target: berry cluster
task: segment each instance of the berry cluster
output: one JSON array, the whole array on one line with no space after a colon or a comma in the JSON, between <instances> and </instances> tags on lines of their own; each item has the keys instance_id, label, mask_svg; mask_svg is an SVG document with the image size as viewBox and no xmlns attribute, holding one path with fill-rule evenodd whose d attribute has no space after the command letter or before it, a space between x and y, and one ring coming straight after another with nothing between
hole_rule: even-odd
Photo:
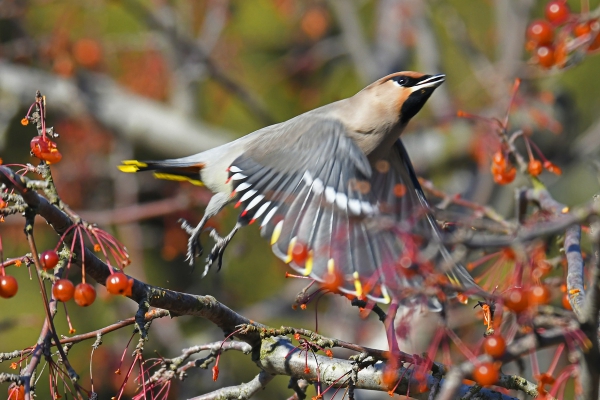
<instances>
[{"instance_id":1,"label":"berry cluster","mask_svg":"<svg viewBox=\"0 0 600 400\"><path fill-rule=\"evenodd\" d=\"M30 121L36 124L41 135L36 136L31 140L30 145L32 155L49 164L53 164L57 163L62 159L62 155L57 148L57 144L50 139L51 138L58 137L53 128L47 128L45 115L46 111L45 106L45 96L38 95L35 102L31 106L26 116L21 120L21 124L24 126L28 125ZM36 111L32 113L34 107L36 107Z\"/></svg>"},{"instance_id":2,"label":"berry cluster","mask_svg":"<svg viewBox=\"0 0 600 400\"><path fill-rule=\"evenodd\" d=\"M491 167L491 171L495 182L502 185L510 183L515 179L516 173L516 169L510 162L507 158L502 150L498 150L493 156L493 159Z\"/></svg>"},{"instance_id":3,"label":"berry cluster","mask_svg":"<svg viewBox=\"0 0 600 400\"><path fill-rule=\"evenodd\" d=\"M59 264L60 260L57 250L64 242L67 235L72 233L81 246L81 260L82 282L75 286L67 277L75 250L76 240L72 240L68 256L64 256L66 265L63 276L59 276L52 286L52 294L55 299L62 302L66 302L72 299L80 306L85 307L89 306L96 300L96 291L94 287L86 282L85 267L84 234L92 242L95 251L103 253L111 273L106 281L106 286L109 293L120 295L130 295L134 281L118 270L112 268L109 258L109 254L122 269L129 264L129 257L124 246L108 233L91 224L80 222L72 225L65 231L55 249L43 251L39 256L39 268L51 273ZM34 102L21 122L25 126L31 122L37 128L38 134L31 141L30 145L32 154L47 164L58 163L62 157L55 142L50 139L58 137L52 127L46 127L46 104L45 97L38 92ZM0 298L10 298L16 295L18 291L18 283L14 277L6 275L4 267L13 264L18 266L22 263L19 258L0 263ZM0 209L8 206L8 202L0 198ZM30 264L35 261L29 257L25 257ZM25 166L24 174L32 170ZM0 241L0 255L2 250L2 246Z\"/></svg>"},{"instance_id":4,"label":"berry cluster","mask_svg":"<svg viewBox=\"0 0 600 400\"><path fill-rule=\"evenodd\" d=\"M547 3L545 10L545 19L534 20L528 27L526 34L527 39L526 48L533 53L532 61L543 67L548 69L553 67L564 68L575 61L572 56L578 49L580 53L593 53L600 49L600 22L597 18L593 18L586 12L579 14L573 14L565 0L554 0Z\"/></svg>"}]
</instances>

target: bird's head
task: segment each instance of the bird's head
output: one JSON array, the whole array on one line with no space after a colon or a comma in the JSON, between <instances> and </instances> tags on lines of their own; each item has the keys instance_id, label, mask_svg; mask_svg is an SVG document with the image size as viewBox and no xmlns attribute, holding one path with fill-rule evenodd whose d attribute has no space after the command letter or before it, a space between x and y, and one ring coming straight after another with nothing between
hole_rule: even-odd
<instances>
[{"instance_id":1,"label":"bird's head","mask_svg":"<svg viewBox=\"0 0 600 400\"><path fill-rule=\"evenodd\" d=\"M445 81L445 75L441 74L435 75L427 75L422 73L409 71L404 71L391 74L382 78L365 88L365 91L371 92L369 96L373 98L377 98L378 104L385 104L389 111L399 117L398 123L405 124L420 111L435 89Z\"/></svg>"}]
</instances>

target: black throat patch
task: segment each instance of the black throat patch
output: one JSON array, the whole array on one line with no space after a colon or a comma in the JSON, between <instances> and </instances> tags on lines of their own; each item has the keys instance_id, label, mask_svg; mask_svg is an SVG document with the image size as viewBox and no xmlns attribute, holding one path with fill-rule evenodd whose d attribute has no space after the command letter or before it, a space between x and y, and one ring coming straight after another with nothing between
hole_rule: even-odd
<instances>
[{"instance_id":1,"label":"black throat patch","mask_svg":"<svg viewBox=\"0 0 600 400\"><path fill-rule=\"evenodd\" d=\"M420 111L433 92L435 88L424 88L410 94L410 95L405 101L400 110L400 122L405 124Z\"/></svg>"}]
</instances>

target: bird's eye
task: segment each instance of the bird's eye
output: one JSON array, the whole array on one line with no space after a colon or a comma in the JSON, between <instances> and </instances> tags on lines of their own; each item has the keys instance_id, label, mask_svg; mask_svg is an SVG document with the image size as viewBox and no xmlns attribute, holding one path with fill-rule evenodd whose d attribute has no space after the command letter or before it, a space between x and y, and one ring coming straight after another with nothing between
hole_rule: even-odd
<instances>
[{"instance_id":1,"label":"bird's eye","mask_svg":"<svg viewBox=\"0 0 600 400\"><path fill-rule=\"evenodd\" d=\"M400 86L404 86L406 85L408 81L406 77L402 76L398 77L393 78L393 81Z\"/></svg>"}]
</instances>

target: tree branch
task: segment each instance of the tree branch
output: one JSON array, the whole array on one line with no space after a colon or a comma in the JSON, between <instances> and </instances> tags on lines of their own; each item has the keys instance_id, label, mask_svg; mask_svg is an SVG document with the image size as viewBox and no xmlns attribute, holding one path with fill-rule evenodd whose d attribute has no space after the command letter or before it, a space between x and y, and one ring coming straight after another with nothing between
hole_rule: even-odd
<instances>
[{"instance_id":1,"label":"tree branch","mask_svg":"<svg viewBox=\"0 0 600 400\"><path fill-rule=\"evenodd\" d=\"M207 394L195 397L189 400L199 400L244 399L249 399L260 390L264 388L275 376L269 374L262 370L254 379L247 383L244 383L240 385L222 388Z\"/></svg>"}]
</instances>

